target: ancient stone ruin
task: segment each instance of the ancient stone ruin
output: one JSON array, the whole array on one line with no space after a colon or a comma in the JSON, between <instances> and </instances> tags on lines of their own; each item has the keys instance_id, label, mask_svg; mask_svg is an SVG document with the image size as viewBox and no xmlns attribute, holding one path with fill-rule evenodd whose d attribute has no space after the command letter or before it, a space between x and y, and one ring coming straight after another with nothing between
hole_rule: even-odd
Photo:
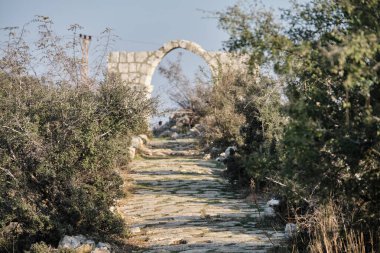
<instances>
[{"instance_id":1,"label":"ancient stone ruin","mask_svg":"<svg viewBox=\"0 0 380 253\"><path fill-rule=\"evenodd\" d=\"M138 87L143 87L149 94L153 90L151 85L152 77L156 68L164 57L170 52L175 49L180 48L187 50L203 58L210 68L212 75L215 79L224 67L239 67L247 59L244 57L238 56L225 52L209 52L205 50L199 45L193 42L185 40L173 40L165 44L156 51L126 52L128 51L110 52L108 60L108 72L117 72L121 74L121 78L129 84Z\"/></svg>"}]
</instances>

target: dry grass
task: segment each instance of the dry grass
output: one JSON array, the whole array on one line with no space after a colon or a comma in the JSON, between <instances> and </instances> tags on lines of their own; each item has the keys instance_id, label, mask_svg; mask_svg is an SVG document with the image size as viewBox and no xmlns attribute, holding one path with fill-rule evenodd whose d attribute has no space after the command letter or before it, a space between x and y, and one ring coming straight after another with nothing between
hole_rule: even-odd
<instances>
[{"instance_id":1,"label":"dry grass","mask_svg":"<svg viewBox=\"0 0 380 253\"><path fill-rule=\"evenodd\" d=\"M309 221L312 225L311 232L311 240L308 246L308 252L325 253L339 253L343 252L350 253L364 253L368 252L375 253L374 244L372 234L368 243L362 231L356 231L353 229L345 227L345 219L343 216L342 211L332 200L329 203L316 210ZM369 245L370 249L367 248Z\"/></svg>"}]
</instances>

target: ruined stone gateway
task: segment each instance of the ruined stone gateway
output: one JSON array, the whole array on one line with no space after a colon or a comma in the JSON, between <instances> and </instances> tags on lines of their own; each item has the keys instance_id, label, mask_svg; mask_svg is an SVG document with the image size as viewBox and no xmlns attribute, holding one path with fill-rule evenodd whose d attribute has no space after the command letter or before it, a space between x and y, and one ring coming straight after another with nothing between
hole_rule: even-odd
<instances>
[{"instance_id":1,"label":"ruined stone gateway","mask_svg":"<svg viewBox=\"0 0 380 253\"><path fill-rule=\"evenodd\" d=\"M203 58L210 68L213 77L217 78L219 73L221 73L222 69L228 66L228 68L235 67L239 68L246 58L241 56L237 56L226 52L209 52L205 50L199 45L193 42L185 40L174 40L168 42L155 51L151 51L129 52L125 51L115 52L110 52L108 60L108 71L113 72L120 73L122 80L135 87L140 87L145 89L148 93L152 92L153 88L151 84L153 74L156 68L164 57L170 52L175 49L180 48L187 50Z\"/></svg>"}]
</instances>

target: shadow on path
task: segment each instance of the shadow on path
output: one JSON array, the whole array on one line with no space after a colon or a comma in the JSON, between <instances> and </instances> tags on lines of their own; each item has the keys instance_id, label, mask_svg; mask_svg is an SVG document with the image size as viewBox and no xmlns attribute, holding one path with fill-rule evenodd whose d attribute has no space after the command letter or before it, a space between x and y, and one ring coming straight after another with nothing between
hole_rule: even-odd
<instances>
[{"instance_id":1,"label":"shadow on path","mask_svg":"<svg viewBox=\"0 0 380 253\"><path fill-rule=\"evenodd\" d=\"M166 140L156 140L151 143L152 148L159 153L161 149L174 151L179 150L186 152L186 148L192 152L187 155L164 157L168 159L146 159L134 161L129 178L133 180L134 190L133 194L127 199L125 204L118 207L131 229L130 243L141 248L137 252L274 252L286 252L279 249L283 243L283 233L273 228L263 228L257 226L264 203L253 205L246 202L237 192L233 191L227 182L221 176L221 170L213 161L205 161L199 158L189 157L194 155L195 140L170 141Z\"/></svg>"}]
</instances>

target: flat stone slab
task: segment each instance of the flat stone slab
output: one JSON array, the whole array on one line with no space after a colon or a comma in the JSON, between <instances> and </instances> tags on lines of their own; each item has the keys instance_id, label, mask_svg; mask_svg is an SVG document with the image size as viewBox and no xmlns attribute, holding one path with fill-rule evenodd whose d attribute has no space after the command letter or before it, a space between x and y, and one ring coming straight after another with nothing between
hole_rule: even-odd
<instances>
[{"instance_id":1,"label":"flat stone slab","mask_svg":"<svg viewBox=\"0 0 380 253\"><path fill-rule=\"evenodd\" d=\"M133 180L133 185L136 190L117 208L131 228L130 243L142 248L141 252L185 252L189 253L204 252L265 252L269 249L284 242L284 233L277 231L257 228L256 220L259 216L259 210L264 208L265 202L254 206L250 205L236 192L229 190L228 182L219 176L215 171L220 171L213 161L206 161L187 156L175 157L164 159L150 159L134 161L131 165L133 173L124 175L129 180ZM174 153L176 147L182 150L181 146L187 146L195 141L190 139L174 141L155 140L151 146L156 149L170 148Z\"/></svg>"}]
</instances>

